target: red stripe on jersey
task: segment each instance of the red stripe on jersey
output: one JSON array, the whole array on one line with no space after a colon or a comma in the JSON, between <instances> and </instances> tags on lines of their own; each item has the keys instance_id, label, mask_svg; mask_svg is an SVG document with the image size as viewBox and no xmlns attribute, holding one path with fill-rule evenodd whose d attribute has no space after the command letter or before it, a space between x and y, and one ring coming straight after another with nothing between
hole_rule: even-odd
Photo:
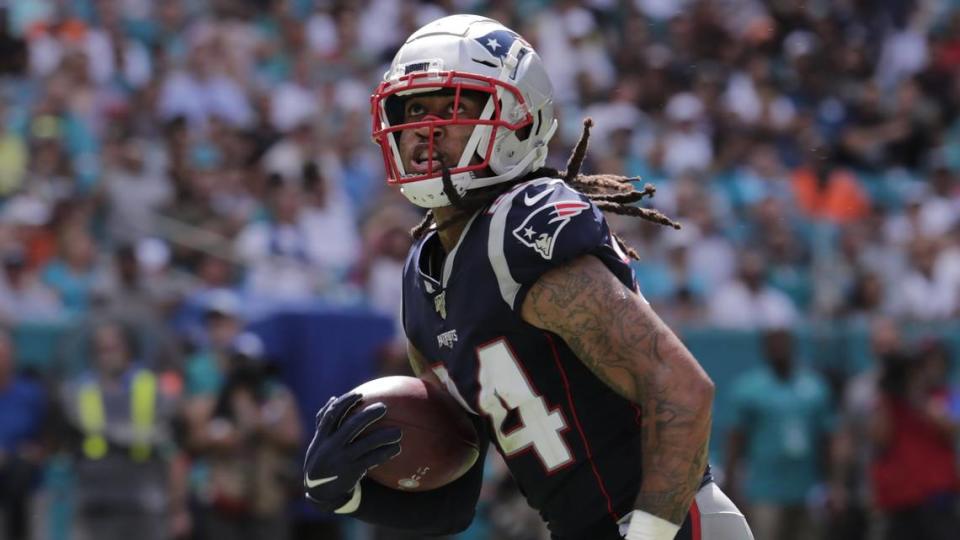
<instances>
[{"instance_id":1,"label":"red stripe on jersey","mask_svg":"<svg viewBox=\"0 0 960 540\"><path fill-rule=\"evenodd\" d=\"M615 523L619 521L619 517L613 508L612 501L606 489L595 462L592 457L592 451L583 430L573 401L568 378L564 369L560 361L556 346L552 337L549 333L543 332L550 344L555 363L561 376L571 414L578 432L587 454L587 458L590 463L592 471L597 482L600 491L606 502L608 512Z\"/></svg>"},{"instance_id":2,"label":"red stripe on jersey","mask_svg":"<svg viewBox=\"0 0 960 540\"><path fill-rule=\"evenodd\" d=\"M691 524L692 540L702 540L701 531L701 515L696 500L694 500L691 506L689 514Z\"/></svg>"},{"instance_id":3,"label":"red stripe on jersey","mask_svg":"<svg viewBox=\"0 0 960 540\"><path fill-rule=\"evenodd\" d=\"M556 203L554 204L558 217L567 217L579 214L585 209L589 208L589 204L582 202L568 202L564 203Z\"/></svg>"}]
</instances>

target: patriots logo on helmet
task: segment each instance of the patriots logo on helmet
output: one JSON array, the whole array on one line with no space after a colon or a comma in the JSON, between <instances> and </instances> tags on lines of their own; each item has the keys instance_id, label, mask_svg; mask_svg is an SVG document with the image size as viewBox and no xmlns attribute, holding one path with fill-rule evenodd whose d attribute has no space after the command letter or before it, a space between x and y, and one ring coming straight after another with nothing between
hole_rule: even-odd
<instances>
[{"instance_id":1,"label":"patriots logo on helmet","mask_svg":"<svg viewBox=\"0 0 960 540\"><path fill-rule=\"evenodd\" d=\"M513 231L513 235L523 244L533 249L545 259L550 260L558 237L563 228L570 222L571 218L590 208L588 203L581 201L560 201L547 203L533 212Z\"/></svg>"},{"instance_id":2,"label":"patriots logo on helmet","mask_svg":"<svg viewBox=\"0 0 960 540\"><path fill-rule=\"evenodd\" d=\"M514 43L519 37L517 34L505 30L496 30L475 39L478 42L494 56L498 57L502 61L505 57Z\"/></svg>"}]
</instances>

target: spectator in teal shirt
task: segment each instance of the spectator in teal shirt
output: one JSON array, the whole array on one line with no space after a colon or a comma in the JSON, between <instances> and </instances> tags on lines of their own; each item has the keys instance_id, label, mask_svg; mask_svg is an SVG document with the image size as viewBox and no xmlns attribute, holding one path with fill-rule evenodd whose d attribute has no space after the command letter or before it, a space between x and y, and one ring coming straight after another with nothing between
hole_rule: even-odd
<instances>
[{"instance_id":1,"label":"spectator in teal shirt","mask_svg":"<svg viewBox=\"0 0 960 540\"><path fill-rule=\"evenodd\" d=\"M204 324L205 334L201 348L188 359L185 368L185 389L187 398L202 398L213 399L218 395L225 379L225 373L228 369L228 360L238 336L243 332L244 326L241 314L240 299L233 291L223 289L212 292L206 302L204 313Z\"/></svg>"},{"instance_id":2,"label":"spectator in teal shirt","mask_svg":"<svg viewBox=\"0 0 960 540\"><path fill-rule=\"evenodd\" d=\"M72 227L62 233L59 245L58 257L47 264L42 270L41 274L43 282L57 293L66 309L72 314L82 314L88 312L96 294L106 295L109 284L104 267L98 263L95 243L90 234L81 227Z\"/></svg>"},{"instance_id":3,"label":"spectator in teal shirt","mask_svg":"<svg viewBox=\"0 0 960 540\"><path fill-rule=\"evenodd\" d=\"M814 526L807 505L808 496L826 478L823 468L834 420L827 384L820 375L798 365L794 357L793 336L788 329L775 329L766 332L762 337L766 364L742 375L734 382L732 403L734 418L727 454L727 485L725 489L748 508L748 519L758 539L798 540L815 537ZM745 475L741 486L739 471L742 465Z\"/></svg>"}]
</instances>

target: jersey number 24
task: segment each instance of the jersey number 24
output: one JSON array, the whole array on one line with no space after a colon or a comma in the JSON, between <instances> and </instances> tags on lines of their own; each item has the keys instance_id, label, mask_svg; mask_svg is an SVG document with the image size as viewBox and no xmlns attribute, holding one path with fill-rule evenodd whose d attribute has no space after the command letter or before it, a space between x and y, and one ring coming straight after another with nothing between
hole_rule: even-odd
<instances>
[{"instance_id":1,"label":"jersey number 24","mask_svg":"<svg viewBox=\"0 0 960 540\"><path fill-rule=\"evenodd\" d=\"M507 457L531 449L536 453L548 474L572 462L572 455L561 434L569 428L560 409L548 409L546 400L535 392L507 341L502 338L477 348L479 367L478 380L480 388L478 402L480 409L490 417L500 447ZM502 425L510 410L516 409L521 424L505 432Z\"/></svg>"}]
</instances>

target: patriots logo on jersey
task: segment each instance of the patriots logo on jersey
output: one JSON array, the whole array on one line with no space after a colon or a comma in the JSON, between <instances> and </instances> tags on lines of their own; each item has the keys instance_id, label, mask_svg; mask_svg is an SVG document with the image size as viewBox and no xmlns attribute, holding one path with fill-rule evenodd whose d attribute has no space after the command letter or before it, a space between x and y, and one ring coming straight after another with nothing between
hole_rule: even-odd
<instances>
[{"instance_id":1,"label":"patriots logo on jersey","mask_svg":"<svg viewBox=\"0 0 960 540\"><path fill-rule=\"evenodd\" d=\"M520 242L536 251L545 259L550 260L558 237L563 228L570 222L571 218L590 208L588 203L581 201L560 201L546 204L531 213L518 227L513 230L513 234Z\"/></svg>"},{"instance_id":2,"label":"patriots logo on jersey","mask_svg":"<svg viewBox=\"0 0 960 540\"><path fill-rule=\"evenodd\" d=\"M456 329L451 330L437 335L438 344L438 348L448 347L452 349L454 344L458 341L458 338Z\"/></svg>"},{"instance_id":3,"label":"patriots logo on jersey","mask_svg":"<svg viewBox=\"0 0 960 540\"><path fill-rule=\"evenodd\" d=\"M494 56L498 57L502 61L505 57L513 44L519 37L517 34L503 30L497 30L475 39L478 42Z\"/></svg>"}]
</instances>

